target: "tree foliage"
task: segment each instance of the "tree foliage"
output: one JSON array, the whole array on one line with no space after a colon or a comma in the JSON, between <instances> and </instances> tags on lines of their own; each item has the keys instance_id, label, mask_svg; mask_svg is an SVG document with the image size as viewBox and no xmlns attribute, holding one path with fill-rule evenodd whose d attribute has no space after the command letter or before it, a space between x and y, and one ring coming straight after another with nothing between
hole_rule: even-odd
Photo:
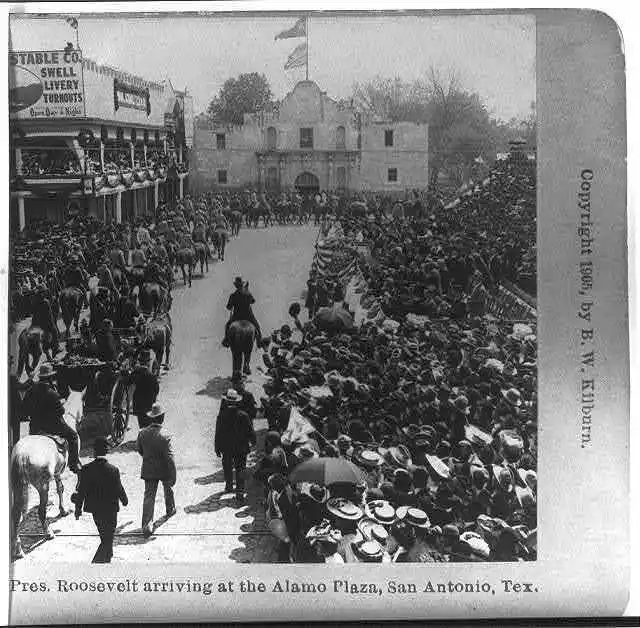
<instances>
[{"instance_id":1,"label":"tree foliage","mask_svg":"<svg viewBox=\"0 0 640 628\"><path fill-rule=\"evenodd\" d=\"M432 67L424 78L408 83L398 78L378 78L362 83L355 83L353 91L353 103L376 116L394 121L405 121L429 124L429 159L430 183L435 185L441 172L445 172L452 182L459 183L469 174L476 158L482 156L485 161L492 161L498 152L508 151L508 140L521 136L535 147L535 111L533 102L531 115L525 120L501 121L492 116L478 93L464 89L456 73L452 72L445 76Z\"/></svg>"},{"instance_id":2,"label":"tree foliage","mask_svg":"<svg viewBox=\"0 0 640 628\"><path fill-rule=\"evenodd\" d=\"M207 114L211 119L231 124L242 124L244 113L252 113L270 106L273 102L273 97L269 83L265 75L254 72L241 74L236 78L230 78L225 81L217 96L213 98L208 107Z\"/></svg>"}]
</instances>

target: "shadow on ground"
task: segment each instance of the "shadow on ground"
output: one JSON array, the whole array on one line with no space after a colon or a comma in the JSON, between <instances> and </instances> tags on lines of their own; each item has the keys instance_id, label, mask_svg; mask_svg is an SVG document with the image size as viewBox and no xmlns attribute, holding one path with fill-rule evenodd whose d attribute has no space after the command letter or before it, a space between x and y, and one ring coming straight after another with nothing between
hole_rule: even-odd
<instances>
[{"instance_id":1,"label":"shadow on ground","mask_svg":"<svg viewBox=\"0 0 640 628\"><path fill-rule=\"evenodd\" d=\"M38 514L38 504L29 509L22 521L20 528L20 538L23 550L26 555L44 543L48 541L44 534ZM47 516L47 521L52 531L56 534L60 532L60 529L55 527L55 523L71 514L64 515L60 515L56 506L56 516ZM53 504L49 501L48 506Z\"/></svg>"},{"instance_id":2,"label":"shadow on ground","mask_svg":"<svg viewBox=\"0 0 640 628\"><path fill-rule=\"evenodd\" d=\"M217 376L207 382L204 388L196 392L196 395L205 395L218 400L222 398L228 389L232 387L232 382L230 377L225 377Z\"/></svg>"}]
</instances>

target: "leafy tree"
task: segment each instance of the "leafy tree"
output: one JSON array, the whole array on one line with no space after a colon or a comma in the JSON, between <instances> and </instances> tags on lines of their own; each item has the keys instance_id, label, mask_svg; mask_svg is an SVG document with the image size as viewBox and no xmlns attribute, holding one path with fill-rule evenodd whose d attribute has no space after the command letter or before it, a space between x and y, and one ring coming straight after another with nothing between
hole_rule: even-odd
<instances>
[{"instance_id":1,"label":"leafy tree","mask_svg":"<svg viewBox=\"0 0 640 628\"><path fill-rule=\"evenodd\" d=\"M236 78L230 78L225 81L217 96L210 103L207 110L208 116L212 119L231 124L242 124L245 113L252 113L267 107L273 103L273 97L269 83L265 75L254 72L241 74Z\"/></svg>"},{"instance_id":2,"label":"leafy tree","mask_svg":"<svg viewBox=\"0 0 640 628\"><path fill-rule=\"evenodd\" d=\"M535 146L535 108L532 102L532 112L526 121L515 120L505 123L497 120L491 115L479 94L466 90L462 87L456 74L452 72L445 76L432 67L425 78L408 83L396 77L392 79L379 77L364 83L355 83L353 91L353 102L366 111L392 121L409 121L429 124L429 159L430 183L435 186L441 172L446 172L450 179L458 185L467 176L475 159L482 154L487 162L494 159L497 152L508 150L508 140L520 135Z\"/></svg>"}]
</instances>

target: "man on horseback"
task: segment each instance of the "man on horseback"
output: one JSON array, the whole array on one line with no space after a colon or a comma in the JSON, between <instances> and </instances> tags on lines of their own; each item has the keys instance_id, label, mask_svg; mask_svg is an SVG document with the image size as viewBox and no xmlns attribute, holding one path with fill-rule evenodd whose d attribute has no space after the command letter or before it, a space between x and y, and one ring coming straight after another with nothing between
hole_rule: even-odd
<instances>
[{"instance_id":1,"label":"man on horseback","mask_svg":"<svg viewBox=\"0 0 640 628\"><path fill-rule=\"evenodd\" d=\"M86 298L86 293L88 290L88 274L82 265L80 258L76 255L72 255L69 260L69 265L65 271L63 277L63 282L65 287L74 287L82 291Z\"/></svg>"},{"instance_id":2,"label":"man on horseback","mask_svg":"<svg viewBox=\"0 0 640 628\"><path fill-rule=\"evenodd\" d=\"M124 255L121 245L117 240L111 249L109 253L109 262L114 269L116 268L120 269L124 274L126 266Z\"/></svg>"},{"instance_id":3,"label":"man on horseback","mask_svg":"<svg viewBox=\"0 0 640 628\"><path fill-rule=\"evenodd\" d=\"M24 416L30 417L30 434L47 434L58 435L66 439L69 451L68 464L70 470L77 474L81 466L79 459L79 441L77 433L64 422L64 409L61 398L55 386L54 381L56 373L50 363L43 363L39 371L39 381L32 386L26 393L23 406Z\"/></svg>"},{"instance_id":4,"label":"man on horseback","mask_svg":"<svg viewBox=\"0 0 640 628\"><path fill-rule=\"evenodd\" d=\"M37 295L34 305L31 323L32 327L39 327L51 338L51 354L54 358L59 350L59 334L57 324L54 318L51 304L45 293L40 290Z\"/></svg>"},{"instance_id":5,"label":"man on horseback","mask_svg":"<svg viewBox=\"0 0 640 628\"><path fill-rule=\"evenodd\" d=\"M230 295L227 305L227 310L230 310L232 313L225 327L225 336L222 344L226 347L230 346L228 331L232 322L241 320L250 322L255 326L256 342L260 343L261 335L260 327L254 315L251 307L255 300L248 288L243 282L241 277L236 277L234 281L235 292Z\"/></svg>"}]
</instances>

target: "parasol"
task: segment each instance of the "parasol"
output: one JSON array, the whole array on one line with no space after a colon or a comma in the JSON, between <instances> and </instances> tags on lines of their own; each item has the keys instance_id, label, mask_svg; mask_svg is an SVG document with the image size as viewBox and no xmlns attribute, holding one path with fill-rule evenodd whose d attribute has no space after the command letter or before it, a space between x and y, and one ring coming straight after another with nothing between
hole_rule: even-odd
<instances>
[{"instance_id":1,"label":"parasol","mask_svg":"<svg viewBox=\"0 0 640 628\"><path fill-rule=\"evenodd\" d=\"M366 473L353 463L343 458L323 457L309 459L301 463L294 468L289 476L291 483L309 482L317 484L321 486L327 486L336 483L348 483L355 484L366 481Z\"/></svg>"}]
</instances>

